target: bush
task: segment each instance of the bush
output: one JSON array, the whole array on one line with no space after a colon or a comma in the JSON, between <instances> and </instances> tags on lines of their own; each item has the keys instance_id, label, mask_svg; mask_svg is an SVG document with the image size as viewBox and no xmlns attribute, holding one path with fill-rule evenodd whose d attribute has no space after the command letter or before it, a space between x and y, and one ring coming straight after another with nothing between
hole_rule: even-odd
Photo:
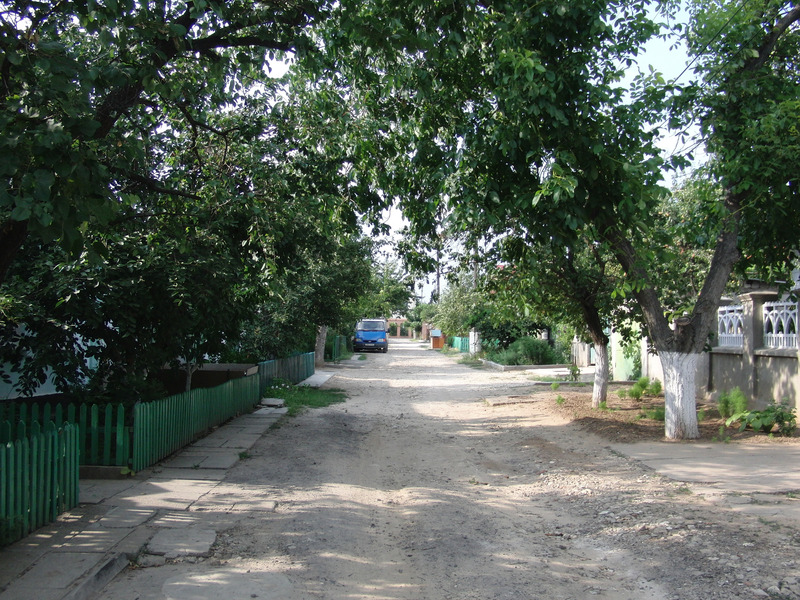
<instances>
[{"instance_id":1,"label":"bush","mask_svg":"<svg viewBox=\"0 0 800 600\"><path fill-rule=\"evenodd\" d=\"M630 388L627 393L628 397L638 401L640 400L643 394L643 389L638 386L640 385L636 384Z\"/></svg>"},{"instance_id":2,"label":"bush","mask_svg":"<svg viewBox=\"0 0 800 600\"><path fill-rule=\"evenodd\" d=\"M647 388L647 394L654 396L660 396L662 389L662 385L659 379L653 379L650 383Z\"/></svg>"},{"instance_id":3,"label":"bush","mask_svg":"<svg viewBox=\"0 0 800 600\"><path fill-rule=\"evenodd\" d=\"M650 383L650 381L648 377L644 376L639 378L638 379L635 385L636 385L642 389L645 390L649 387Z\"/></svg>"},{"instance_id":4,"label":"bush","mask_svg":"<svg viewBox=\"0 0 800 600\"><path fill-rule=\"evenodd\" d=\"M525 337L517 340L510 345L507 350L492 353L487 357L495 363L507 365L540 365L555 364L558 360L555 352L547 341L541 339L529 337Z\"/></svg>"},{"instance_id":5,"label":"bush","mask_svg":"<svg viewBox=\"0 0 800 600\"><path fill-rule=\"evenodd\" d=\"M516 353L510 350L500 350L488 354L487 357L490 361L503 365L516 365L518 357Z\"/></svg>"},{"instance_id":6,"label":"bush","mask_svg":"<svg viewBox=\"0 0 800 600\"><path fill-rule=\"evenodd\" d=\"M721 393L718 402L718 410L722 418L728 418L736 414L740 414L746 412L748 403L744 394L740 388L736 387L731 390Z\"/></svg>"},{"instance_id":7,"label":"bush","mask_svg":"<svg viewBox=\"0 0 800 600\"><path fill-rule=\"evenodd\" d=\"M776 424L778 427L778 433L783 436L791 436L796 429L796 420L795 409L790 407L785 403L775 403L762 410L746 411L732 415L726 421L726 426L730 426L733 422L739 422L740 426L739 431L743 431L749 426L755 431L760 431L764 433L770 433Z\"/></svg>"}]
</instances>

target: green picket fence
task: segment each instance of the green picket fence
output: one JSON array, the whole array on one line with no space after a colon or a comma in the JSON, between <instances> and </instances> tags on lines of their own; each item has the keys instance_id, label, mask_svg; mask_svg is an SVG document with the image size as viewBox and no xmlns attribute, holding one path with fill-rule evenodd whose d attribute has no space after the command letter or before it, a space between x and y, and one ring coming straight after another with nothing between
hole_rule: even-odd
<instances>
[{"instance_id":1,"label":"green picket fence","mask_svg":"<svg viewBox=\"0 0 800 600\"><path fill-rule=\"evenodd\" d=\"M337 335L333 337L331 347L331 356L330 358L332 362L337 362L348 352L348 345L347 347L348 337L341 335Z\"/></svg>"},{"instance_id":2,"label":"green picket fence","mask_svg":"<svg viewBox=\"0 0 800 600\"><path fill-rule=\"evenodd\" d=\"M315 352L299 354L286 358L267 361L259 363L259 376L261 380L261 387L262 391L271 385L275 379L281 379L289 381L294 384L297 384L314 374L314 366Z\"/></svg>"},{"instance_id":3,"label":"green picket fence","mask_svg":"<svg viewBox=\"0 0 800 600\"><path fill-rule=\"evenodd\" d=\"M469 337L453 337L451 345L454 349L458 350L463 353L468 353L470 349L469 346Z\"/></svg>"},{"instance_id":4,"label":"green picket fence","mask_svg":"<svg viewBox=\"0 0 800 600\"><path fill-rule=\"evenodd\" d=\"M145 468L191 443L202 433L237 415L251 411L261 398L260 378L251 376L232 380L213 388L201 388L156 401L137 403L134 408L132 467L135 471Z\"/></svg>"},{"instance_id":5,"label":"green picket fence","mask_svg":"<svg viewBox=\"0 0 800 600\"><path fill-rule=\"evenodd\" d=\"M17 432L20 422L28 429L35 423L52 421L57 428L68 422L77 425L79 465L131 466L135 471L149 466L195 440L199 435L236 415L250 411L257 404L266 388L277 378L297 384L314 374L314 352L289 357L260 363L258 376L232 380L214 388L197 389L162 399L135 405L131 416L122 405L76 405L0 402L0 443L12 442L20 437Z\"/></svg>"},{"instance_id":6,"label":"green picket fence","mask_svg":"<svg viewBox=\"0 0 800 600\"><path fill-rule=\"evenodd\" d=\"M19 425L11 427L13 423L20 424L30 428L33 423L52 422L59 428L65 423L72 423L78 425L79 462L82 465L125 466L129 464L131 443L131 427L126 425L126 415L123 405L104 405L72 404L66 405L0 403L0 443L12 441L18 437L12 432Z\"/></svg>"},{"instance_id":7,"label":"green picket fence","mask_svg":"<svg viewBox=\"0 0 800 600\"><path fill-rule=\"evenodd\" d=\"M14 440L0 443L0 547L24 537L34 530L56 519L59 514L76 506L78 502L78 475L79 465L78 426L64 422L59 428L51 421L42 429L36 421L29 427L23 423L14 427Z\"/></svg>"}]
</instances>

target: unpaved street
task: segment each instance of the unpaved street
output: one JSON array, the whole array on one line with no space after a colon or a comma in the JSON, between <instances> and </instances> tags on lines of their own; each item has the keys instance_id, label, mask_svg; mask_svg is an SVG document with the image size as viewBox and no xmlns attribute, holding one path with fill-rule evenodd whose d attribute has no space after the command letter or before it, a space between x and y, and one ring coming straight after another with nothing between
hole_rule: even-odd
<instances>
[{"instance_id":1,"label":"unpaved street","mask_svg":"<svg viewBox=\"0 0 800 600\"><path fill-rule=\"evenodd\" d=\"M224 484L276 501L274 511L249 510L245 502L224 514L209 512L206 519L218 534L211 557L167 562L164 566L127 570L106 588L103 599L218 598L462 600L514 599L581 600L592 597L622 600L662 599L795 598L800 593L799 538L793 524L773 522L714 503L680 483L670 481L609 450L605 443L561 421L538 402L489 407L482 398L528 393L535 387L525 375L472 369L414 342L395 342L387 354L369 354L367 361L348 361L326 385L343 389L351 396L346 403L304 413L263 436L254 449L229 472Z\"/></svg>"}]
</instances>

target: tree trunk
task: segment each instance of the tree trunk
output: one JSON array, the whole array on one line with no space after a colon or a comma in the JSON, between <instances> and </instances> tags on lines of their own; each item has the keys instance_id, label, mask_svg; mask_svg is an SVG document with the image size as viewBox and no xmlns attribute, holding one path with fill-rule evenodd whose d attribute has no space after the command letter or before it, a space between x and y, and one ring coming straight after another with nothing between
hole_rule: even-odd
<instances>
[{"instance_id":1,"label":"tree trunk","mask_svg":"<svg viewBox=\"0 0 800 600\"><path fill-rule=\"evenodd\" d=\"M604 343L594 343L595 353L595 371L592 396L592 408L599 408L602 402L607 401L607 396L609 376L608 341Z\"/></svg>"},{"instance_id":2,"label":"tree trunk","mask_svg":"<svg viewBox=\"0 0 800 600\"><path fill-rule=\"evenodd\" d=\"M326 338L327 338L328 326L320 325L318 329L315 347L315 367L324 367L324 357Z\"/></svg>"},{"instance_id":3,"label":"tree trunk","mask_svg":"<svg viewBox=\"0 0 800 600\"><path fill-rule=\"evenodd\" d=\"M699 354L695 353L663 352L659 354L664 374L665 406L665 436L671 440L700 438L696 408L696 391L695 387L696 371Z\"/></svg>"},{"instance_id":4,"label":"tree trunk","mask_svg":"<svg viewBox=\"0 0 800 600\"><path fill-rule=\"evenodd\" d=\"M197 365L187 362L185 366L185 392L191 391L193 373L198 369Z\"/></svg>"}]
</instances>

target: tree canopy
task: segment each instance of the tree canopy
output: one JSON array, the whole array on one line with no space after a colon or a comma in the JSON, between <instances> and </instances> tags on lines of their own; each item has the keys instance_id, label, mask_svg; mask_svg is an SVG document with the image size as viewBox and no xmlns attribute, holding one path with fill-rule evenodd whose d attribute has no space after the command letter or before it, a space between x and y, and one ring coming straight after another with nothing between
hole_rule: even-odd
<instances>
[{"instance_id":1,"label":"tree canopy","mask_svg":"<svg viewBox=\"0 0 800 600\"><path fill-rule=\"evenodd\" d=\"M340 2L320 31L364 111L384 122L386 156L378 153L385 172L380 181L391 186L417 232L431 232L444 217L458 230L493 240L521 230L526 240L553 243L564 249L576 246L586 230L616 258L624 274L617 291L635 298L643 313L649 335L665 366L668 437L695 437L693 364L716 320L716 307L740 253L771 240L771 250L762 253L759 267L784 270L793 258L798 239L785 228L797 208L796 159L783 153L796 147L797 65L798 6L791 2L761 0L740 11L738 3L718 1L692 3L692 24L686 30L699 77L685 85L666 84L658 73L640 75L630 85L622 79L648 39L665 31L660 21L674 10L677 3L596 1L526 3L518 1L437 3L411 1L399 6L380 0ZM673 327L663 301L655 229L665 194L663 167L683 164L683 157L663 157L655 142L666 127L685 124L697 118L724 193L706 207L714 219L716 236L709 268L697 296Z\"/></svg>"}]
</instances>

